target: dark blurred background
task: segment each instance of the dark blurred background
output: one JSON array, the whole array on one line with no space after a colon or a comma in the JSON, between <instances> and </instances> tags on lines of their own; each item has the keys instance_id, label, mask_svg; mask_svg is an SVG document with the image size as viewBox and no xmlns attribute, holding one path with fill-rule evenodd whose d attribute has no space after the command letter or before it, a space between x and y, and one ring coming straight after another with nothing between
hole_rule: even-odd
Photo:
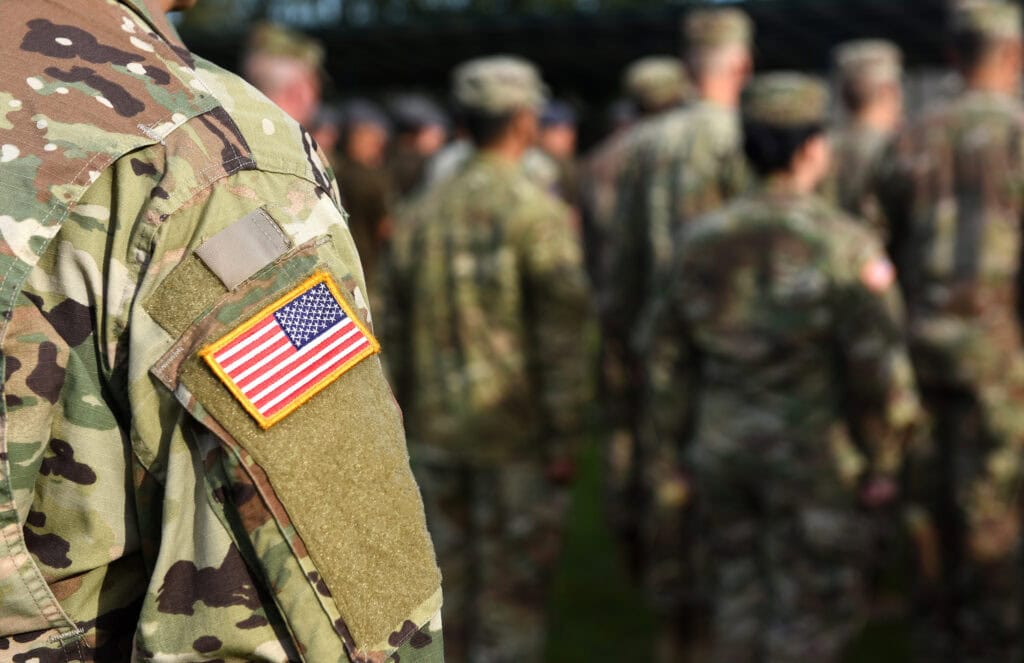
<instances>
[{"instance_id":1,"label":"dark blurred background","mask_svg":"<svg viewBox=\"0 0 1024 663\"><path fill-rule=\"evenodd\" d=\"M393 92L413 90L436 93L443 102L451 68L468 58L491 53L517 53L535 62L558 97L571 100L580 112L581 147L585 148L599 140L605 128L603 111L620 93L619 82L624 66L644 55L679 53L681 16L694 6L737 5L749 12L757 27L757 69L790 68L826 72L832 47L844 40L877 36L897 42L904 50L908 70L918 74L910 77L910 104L915 106L915 86L930 85L932 71L946 60L944 33L946 0L750 0L738 2L656 2L649 0L204 0L178 23L184 37L194 52L235 71L251 24L262 19L289 25L321 40L326 48L326 69L331 79L324 93L327 102L356 95L383 98Z\"/></svg>"}]
</instances>

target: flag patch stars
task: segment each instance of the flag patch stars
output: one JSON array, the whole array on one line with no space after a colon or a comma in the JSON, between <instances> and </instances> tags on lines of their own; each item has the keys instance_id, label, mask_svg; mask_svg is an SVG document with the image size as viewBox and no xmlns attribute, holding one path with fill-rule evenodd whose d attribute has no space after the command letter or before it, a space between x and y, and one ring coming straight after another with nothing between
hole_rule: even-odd
<instances>
[{"instance_id":1,"label":"flag patch stars","mask_svg":"<svg viewBox=\"0 0 1024 663\"><path fill-rule=\"evenodd\" d=\"M226 336L201 351L200 355L262 428L266 429L281 420L362 360L380 351L379 343L350 309L328 273L318 272L308 280L266 308Z\"/></svg>"}]
</instances>

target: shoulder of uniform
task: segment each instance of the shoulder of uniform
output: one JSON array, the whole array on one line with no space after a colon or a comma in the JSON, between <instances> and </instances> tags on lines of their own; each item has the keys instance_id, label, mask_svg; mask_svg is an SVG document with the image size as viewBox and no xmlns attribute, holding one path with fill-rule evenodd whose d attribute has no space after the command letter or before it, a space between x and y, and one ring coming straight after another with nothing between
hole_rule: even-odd
<instances>
[{"instance_id":1,"label":"shoulder of uniform","mask_svg":"<svg viewBox=\"0 0 1024 663\"><path fill-rule=\"evenodd\" d=\"M310 135L293 119L272 102L261 92L239 76L201 58L196 58L196 70L199 78L221 105L245 140L259 169L280 170L305 177L319 184L326 168Z\"/></svg>"}]
</instances>

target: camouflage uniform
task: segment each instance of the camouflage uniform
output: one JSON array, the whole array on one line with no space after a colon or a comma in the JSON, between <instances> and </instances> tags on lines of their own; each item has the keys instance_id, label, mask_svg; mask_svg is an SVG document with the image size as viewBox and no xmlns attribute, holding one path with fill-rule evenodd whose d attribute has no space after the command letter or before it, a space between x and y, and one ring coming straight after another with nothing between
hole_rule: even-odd
<instances>
[{"instance_id":1,"label":"camouflage uniform","mask_svg":"<svg viewBox=\"0 0 1024 663\"><path fill-rule=\"evenodd\" d=\"M617 186L620 175L628 165L635 132L644 132L647 125L679 105L692 90L679 57L652 56L636 61L627 68L623 82L624 90L643 116L638 122L611 135L586 158L583 171L582 220L586 262L594 289L601 292L608 277L608 259L615 253L610 243L617 202ZM602 339L600 358L600 396L605 426L610 430L606 455L606 509L609 520L623 541L623 552L634 575L639 571L635 537L636 509L636 477L632 470L634 450L632 390L621 344L612 339Z\"/></svg>"},{"instance_id":2,"label":"camouflage uniform","mask_svg":"<svg viewBox=\"0 0 1024 663\"><path fill-rule=\"evenodd\" d=\"M616 212L609 238L609 273L598 296L602 322L610 352L620 352L627 373L626 386L617 397L626 407L634 440L632 452L616 454L625 467L614 473L632 478L626 486L635 486L644 479L639 469L644 463L646 440L636 438L636 413L639 407L638 371L641 360L630 350L630 340L638 317L667 273L679 228L699 215L718 208L745 189L747 178L737 111L706 100L699 100L681 109L666 113L632 132L626 167L620 177ZM647 587L660 611L673 620L680 601L700 603L700 571L690 566L699 565L700 547L683 544L693 528L689 524L658 541L642 544L640 565ZM690 50L696 55L732 46L749 46L753 30L749 18L737 9L695 11L686 18L685 33ZM638 503L633 523L648 531L660 529L647 519L660 519L658 505ZM635 488L622 497L627 503L638 501ZM659 491L643 485L640 493L655 494ZM681 513L668 518L675 523L683 522ZM620 447L629 447L623 435ZM697 616L706 611L697 606Z\"/></svg>"},{"instance_id":3,"label":"camouflage uniform","mask_svg":"<svg viewBox=\"0 0 1024 663\"><path fill-rule=\"evenodd\" d=\"M921 452L914 473L914 496L927 517L916 519L923 542L936 538L938 550L923 550L918 638L920 661L1018 661L1024 653L1022 638L1024 591L1020 537L1021 448L1024 443L1024 352L1020 329L1021 222L1024 217L1024 109L1015 96L968 88L959 98L923 116L899 136L885 170L883 197L893 233L894 251L908 305L911 349L928 409L934 418L935 444ZM1007 3L969 3L957 12L957 28L989 44L1021 40L1019 8Z\"/></svg>"},{"instance_id":4,"label":"camouflage uniform","mask_svg":"<svg viewBox=\"0 0 1024 663\"><path fill-rule=\"evenodd\" d=\"M545 636L545 604L561 533L566 491L547 476L550 470L565 466L582 432L586 376L583 336L587 319L587 296L578 241L569 228L569 210L530 181L517 165L483 149L457 174L407 209L395 239L386 330L393 348L388 360L406 416L415 472L420 482L445 584L446 647L449 660L529 662L542 660ZM488 58L465 65L460 75L474 79L483 99L456 97L475 108L514 84L525 89L522 100L511 92L504 104L530 104L533 68L514 60Z\"/></svg>"},{"instance_id":5,"label":"camouflage uniform","mask_svg":"<svg viewBox=\"0 0 1024 663\"><path fill-rule=\"evenodd\" d=\"M833 170L821 187L822 193L828 200L854 217L867 222L883 241L888 241L888 231L876 190L881 162L891 137L891 133L851 119L844 124L833 129L829 134L833 155ZM836 51L836 63L841 86L855 86L861 89L883 85L900 85L902 75L901 54L898 48L889 42L880 40L862 40L841 45Z\"/></svg>"},{"instance_id":6,"label":"camouflage uniform","mask_svg":"<svg viewBox=\"0 0 1024 663\"><path fill-rule=\"evenodd\" d=\"M909 359L902 345L901 308L892 267L870 235L832 207L770 178L758 190L686 227L664 291L653 304L653 321L644 338L652 393L648 406L656 454L647 481L666 490L663 502L686 502L691 485L696 487L705 542L710 546L716 640L712 660L730 662L834 662L861 622L860 581L863 551L856 507L856 486L863 476L893 476L898 469L903 438L911 429L918 411ZM822 120L828 99L823 84L796 74L773 74L754 81L744 101L745 116L762 123L784 124ZM681 481L680 461L692 477Z\"/></svg>"},{"instance_id":7,"label":"camouflage uniform","mask_svg":"<svg viewBox=\"0 0 1024 663\"><path fill-rule=\"evenodd\" d=\"M228 333L321 269L355 317L366 318L361 275L331 175L306 133L240 79L188 53L163 15L139 0L42 0L0 4L7 37L0 44L0 298L4 401L0 467L0 658L9 661L441 661L439 576L408 460L400 420L377 359L369 354L279 423L262 430L195 352Z\"/></svg>"}]
</instances>

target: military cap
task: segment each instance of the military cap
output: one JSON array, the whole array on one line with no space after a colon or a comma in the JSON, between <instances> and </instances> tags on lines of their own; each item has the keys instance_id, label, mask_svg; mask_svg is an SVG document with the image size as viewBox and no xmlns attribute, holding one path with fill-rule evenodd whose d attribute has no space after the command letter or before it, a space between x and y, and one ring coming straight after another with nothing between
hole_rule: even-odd
<instances>
[{"instance_id":1,"label":"military cap","mask_svg":"<svg viewBox=\"0 0 1024 663\"><path fill-rule=\"evenodd\" d=\"M826 85L817 78L794 72L778 72L758 76L748 85L743 94L741 107L744 119L770 125L782 127L799 126L825 122L827 118L829 97Z\"/></svg>"},{"instance_id":2,"label":"military cap","mask_svg":"<svg viewBox=\"0 0 1024 663\"><path fill-rule=\"evenodd\" d=\"M638 60L629 65L624 75L623 86L627 94L640 108L647 109L660 108L686 98L690 91L690 85L681 62L677 57L667 56L649 56Z\"/></svg>"},{"instance_id":3,"label":"military cap","mask_svg":"<svg viewBox=\"0 0 1024 663\"><path fill-rule=\"evenodd\" d=\"M870 85L897 82L902 78L902 53L896 45L886 40L857 40L844 43L835 49L834 57L840 80L847 84Z\"/></svg>"},{"instance_id":4,"label":"military cap","mask_svg":"<svg viewBox=\"0 0 1024 663\"><path fill-rule=\"evenodd\" d=\"M424 94L407 93L393 98L387 106L398 131L402 132L419 130L426 127L437 126L447 128L450 123L445 111Z\"/></svg>"},{"instance_id":5,"label":"military cap","mask_svg":"<svg viewBox=\"0 0 1024 663\"><path fill-rule=\"evenodd\" d=\"M685 17L683 30L686 43L689 49L703 50L732 45L750 46L753 38L753 24L748 15L740 9L732 8L706 9L692 11Z\"/></svg>"},{"instance_id":6,"label":"military cap","mask_svg":"<svg viewBox=\"0 0 1024 663\"><path fill-rule=\"evenodd\" d=\"M325 54L323 46L316 40L301 33L274 23L265 22L255 25L250 34L247 49L250 54L256 53L260 54L293 58L304 62L314 69L321 69L324 61Z\"/></svg>"},{"instance_id":7,"label":"military cap","mask_svg":"<svg viewBox=\"0 0 1024 663\"><path fill-rule=\"evenodd\" d=\"M972 33L988 41L1021 39L1022 33L1022 17L1020 8L1014 3L991 0L971 0L957 3L953 10L953 31L957 33Z\"/></svg>"},{"instance_id":8,"label":"military cap","mask_svg":"<svg viewBox=\"0 0 1024 663\"><path fill-rule=\"evenodd\" d=\"M556 100L548 103L544 108L540 115L540 124L545 127L558 126L562 125L575 126L577 123L577 114L570 104L563 101Z\"/></svg>"},{"instance_id":9,"label":"military cap","mask_svg":"<svg viewBox=\"0 0 1024 663\"><path fill-rule=\"evenodd\" d=\"M387 131L391 129L390 122L383 110L376 104L366 99L358 98L347 102L342 109L342 117L344 126L348 129L358 125L375 125Z\"/></svg>"},{"instance_id":10,"label":"military cap","mask_svg":"<svg viewBox=\"0 0 1024 663\"><path fill-rule=\"evenodd\" d=\"M540 109L546 101L547 91L535 66L527 60L512 56L489 56L468 61L457 67L453 74L453 95L457 103L467 109L488 113L501 114L524 108Z\"/></svg>"}]
</instances>

